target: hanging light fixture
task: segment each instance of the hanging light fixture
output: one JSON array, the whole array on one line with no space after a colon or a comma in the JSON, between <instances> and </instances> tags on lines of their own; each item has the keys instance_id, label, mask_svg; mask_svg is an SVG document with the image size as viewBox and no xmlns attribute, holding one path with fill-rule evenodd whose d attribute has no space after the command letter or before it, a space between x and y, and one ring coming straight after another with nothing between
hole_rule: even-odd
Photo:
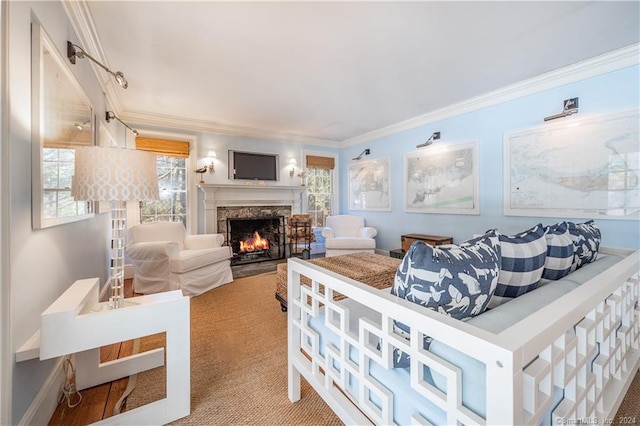
<instances>
[{"instance_id":1,"label":"hanging light fixture","mask_svg":"<svg viewBox=\"0 0 640 426\"><path fill-rule=\"evenodd\" d=\"M122 72L120 71L115 72L110 69L94 58L90 55L85 52L81 47L76 45L69 41L67 41L67 56L71 63L75 65L76 61L76 58L88 58L103 69L114 77L118 83L122 88L127 89L128 83Z\"/></svg>"}]
</instances>

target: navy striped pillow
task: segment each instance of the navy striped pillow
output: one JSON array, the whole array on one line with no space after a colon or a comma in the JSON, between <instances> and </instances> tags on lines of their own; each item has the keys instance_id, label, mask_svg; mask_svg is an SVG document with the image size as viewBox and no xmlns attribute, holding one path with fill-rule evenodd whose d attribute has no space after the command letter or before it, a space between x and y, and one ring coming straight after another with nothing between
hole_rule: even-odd
<instances>
[{"instance_id":1,"label":"navy striped pillow","mask_svg":"<svg viewBox=\"0 0 640 426\"><path fill-rule=\"evenodd\" d=\"M496 289L489 306L494 307L535 289L543 274L547 251L545 232L541 223L530 229L515 235L499 235L502 257L501 268Z\"/></svg>"},{"instance_id":2,"label":"navy striped pillow","mask_svg":"<svg viewBox=\"0 0 640 426\"><path fill-rule=\"evenodd\" d=\"M557 224L545 227L545 236L547 244L547 256L542 277L551 280L557 280L562 278L569 274L571 270L574 258L574 245L569 232L567 222L561 222Z\"/></svg>"}]
</instances>

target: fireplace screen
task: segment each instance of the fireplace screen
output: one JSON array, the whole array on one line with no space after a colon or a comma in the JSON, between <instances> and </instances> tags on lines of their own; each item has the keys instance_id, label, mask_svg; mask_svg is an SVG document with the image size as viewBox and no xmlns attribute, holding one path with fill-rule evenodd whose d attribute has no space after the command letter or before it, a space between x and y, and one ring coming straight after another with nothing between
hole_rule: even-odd
<instances>
[{"instance_id":1,"label":"fireplace screen","mask_svg":"<svg viewBox=\"0 0 640 426\"><path fill-rule=\"evenodd\" d=\"M227 240L233 251L233 256L231 261L234 265L246 263L257 262L269 260L282 259L285 257L285 235L284 216L275 216L271 217L249 218L227 218Z\"/></svg>"}]
</instances>

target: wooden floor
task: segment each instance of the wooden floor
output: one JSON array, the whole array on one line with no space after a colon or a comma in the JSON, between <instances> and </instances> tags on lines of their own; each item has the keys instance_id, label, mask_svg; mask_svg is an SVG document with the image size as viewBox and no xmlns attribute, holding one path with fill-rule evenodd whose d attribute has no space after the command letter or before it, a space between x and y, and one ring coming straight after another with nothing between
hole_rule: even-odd
<instances>
[{"instance_id":1,"label":"wooden floor","mask_svg":"<svg viewBox=\"0 0 640 426\"><path fill-rule=\"evenodd\" d=\"M100 385L80 391L82 396L82 400L78 406L71 408L68 407L66 401L59 403L48 425L54 425L75 426L86 425L113 416L113 411L116 404L126 389L128 382L128 377ZM108 346L102 347L100 351L100 361L101 363L128 356L132 354L133 346L133 340ZM131 280L125 280L125 297L131 297L133 293Z\"/></svg>"}]
</instances>

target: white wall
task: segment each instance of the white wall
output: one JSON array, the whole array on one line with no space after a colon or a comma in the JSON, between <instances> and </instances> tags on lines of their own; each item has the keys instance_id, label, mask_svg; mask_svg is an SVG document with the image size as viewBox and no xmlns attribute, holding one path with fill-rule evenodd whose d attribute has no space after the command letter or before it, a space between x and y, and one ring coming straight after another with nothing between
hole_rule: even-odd
<instances>
[{"instance_id":1,"label":"white wall","mask_svg":"<svg viewBox=\"0 0 640 426\"><path fill-rule=\"evenodd\" d=\"M388 251L400 247L400 235L408 233L420 233L452 236L458 242L495 227L505 233L522 231L540 222L547 224L555 223L559 219L581 222L585 219L559 218L514 217L503 215L503 134L543 126L543 117L560 112L563 100L579 96L579 113L574 118L607 114L639 106L640 67L636 65L616 71L488 107L410 130L386 136L370 142L349 147L341 152L341 175L346 176L350 161L365 148L371 148L371 154L366 159L391 157L391 182L392 212L351 212L365 217L368 224L378 228L377 247ZM480 212L479 216L405 213L403 199L403 153L416 150L416 145L423 142L435 131L440 131L442 139L435 144L445 144L449 142L478 141L479 156ZM603 245L635 248L640 248L640 225L638 221L628 220L610 220L595 218L602 232ZM348 204L347 181L343 179L341 186L343 213L347 213Z\"/></svg>"},{"instance_id":2,"label":"white wall","mask_svg":"<svg viewBox=\"0 0 640 426\"><path fill-rule=\"evenodd\" d=\"M109 219L106 213L87 220L39 230L31 229L31 156L32 146L31 123L31 23L39 21L65 58L67 40L79 43L59 2L9 2L9 92L10 105L9 132L10 156L9 235L2 234L3 243L8 236L10 252L9 281L2 281L3 297L8 293L11 301L11 312L9 328L12 354L39 328L40 314L78 278L99 277L104 284L107 274ZM54 366L55 360L44 361L32 360L12 365L11 396L2 395L3 399L11 397L11 416L1 419L15 425L20 420ZM88 61L79 60L72 69L89 98L98 117L104 117L105 105L103 93Z\"/></svg>"}]
</instances>

